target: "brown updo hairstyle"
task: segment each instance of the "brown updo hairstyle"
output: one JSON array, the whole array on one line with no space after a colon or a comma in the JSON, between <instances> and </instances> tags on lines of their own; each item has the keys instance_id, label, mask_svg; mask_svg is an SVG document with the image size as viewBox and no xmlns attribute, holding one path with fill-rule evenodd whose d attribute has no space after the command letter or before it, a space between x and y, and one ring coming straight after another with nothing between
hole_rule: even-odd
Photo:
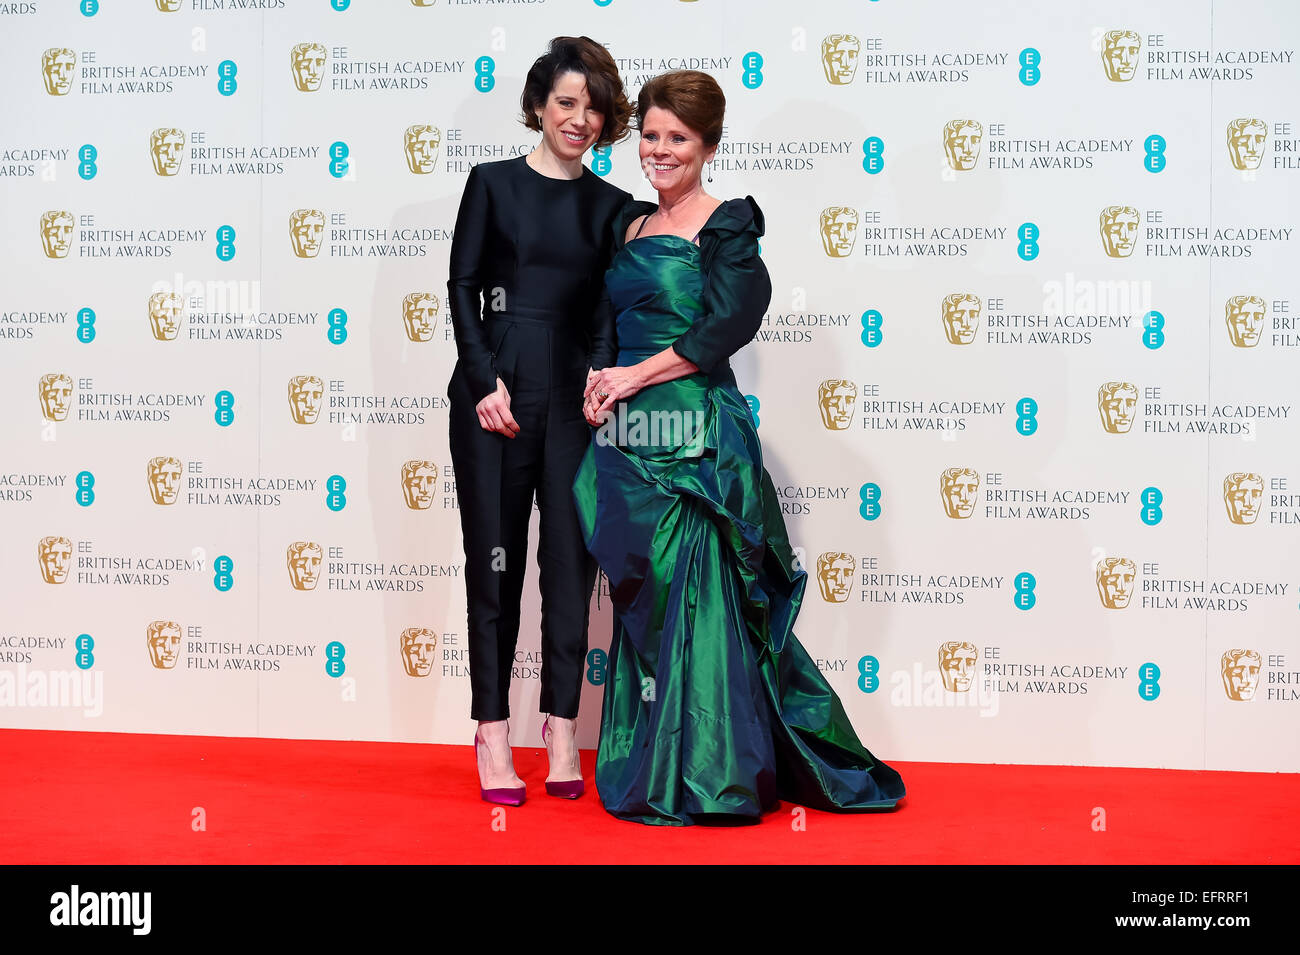
<instances>
[{"instance_id":1,"label":"brown updo hairstyle","mask_svg":"<svg viewBox=\"0 0 1300 955\"><path fill-rule=\"evenodd\" d=\"M584 76L593 108L604 115L604 124L595 146L607 146L622 140L628 135L631 106L625 94L620 74L612 57L603 46L586 36L574 37L555 37L549 44L548 51L536 60L528 72L521 97L522 121L527 128L540 132L541 128L536 111L544 108L557 80L566 72L576 72Z\"/></svg>"},{"instance_id":2,"label":"brown updo hairstyle","mask_svg":"<svg viewBox=\"0 0 1300 955\"><path fill-rule=\"evenodd\" d=\"M636 112L636 128L640 129L649 110L656 107L667 110L675 115L688 127L701 135L706 148L717 145L722 137L725 108L725 97L718 83L707 73L691 70L679 70L665 73L655 77L642 86L639 93Z\"/></svg>"}]
</instances>

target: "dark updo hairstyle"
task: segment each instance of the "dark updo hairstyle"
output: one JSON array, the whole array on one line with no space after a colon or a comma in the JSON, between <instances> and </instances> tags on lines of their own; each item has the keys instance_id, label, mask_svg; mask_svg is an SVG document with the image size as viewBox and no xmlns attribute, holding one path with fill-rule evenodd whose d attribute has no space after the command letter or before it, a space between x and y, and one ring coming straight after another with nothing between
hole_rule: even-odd
<instances>
[{"instance_id":1,"label":"dark updo hairstyle","mask_svg":"<svg viewBox=\"0 0 1300 955\"><path fill-rule=\"evenodd\" d=\"M679 70L665 73L655 77L642 86L639 93L636 112L636 127L640 129L649 110L657 106L674 114L688 127L701 135L706 148L718 145L722 135L725 110L725 97L718 83L707 73L691 70Z\"/></svg>"},{"instance_id":2,"label":"dark updo hairstyle","mask_svg":"<svg viewBox=\"0 0 1300 955\"><path fill-rule=\"evenodd\" d=\"M551 41L547 52L536 60L528 72L521 97L522 121L527 128L541 132L536 111L544 108L557 80L567 72L575 72L584 76L593 108L604 115L604 124L595 145L608 146L627 137L631 111L616 64L606 48L586 36L574 37L556 37Z\"/></svg>"}]
</instances>

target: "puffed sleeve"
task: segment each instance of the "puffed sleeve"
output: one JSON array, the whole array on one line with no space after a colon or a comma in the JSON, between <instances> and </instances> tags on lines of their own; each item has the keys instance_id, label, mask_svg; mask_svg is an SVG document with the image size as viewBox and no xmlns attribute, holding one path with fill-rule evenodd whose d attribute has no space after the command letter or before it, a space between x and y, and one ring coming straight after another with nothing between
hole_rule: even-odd
<instances>
[{"instance_id":1,"label":"puffed sleeve","mask_svg":"<svg viewBox=\"0 0 1300 955\"><path fill-rule=\"evenodd\" d=\"M737 351L752 340L761 324L771 299L771 280L759 254L758 239L761 227L721 233L718 247L708 267L705 279L703 314L691 328L672 344L673 351L707 373L725 362Z\"/></svg>"},{"instance_id":2,"label":"puffed sleeve","mask_svg":"<svg viewBox=\"0 0 1300 955\"><path fill-rule=\"evenodd\" d=\"M490 199L478 166L470 170L465 186L454 230L448 273L448 302L459 359L473 397L478 401L495 390L497 374L481 315L487 232L492 212Z\"/></svg>"}]
</instances>

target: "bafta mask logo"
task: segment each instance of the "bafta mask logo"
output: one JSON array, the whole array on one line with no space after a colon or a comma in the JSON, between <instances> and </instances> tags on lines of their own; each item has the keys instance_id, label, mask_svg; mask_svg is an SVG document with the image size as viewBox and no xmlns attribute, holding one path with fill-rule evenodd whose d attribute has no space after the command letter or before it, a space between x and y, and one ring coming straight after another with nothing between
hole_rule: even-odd
<instances>
[{"instance_id":1,"label":"bafta mask logo","mask_svg":"<svg viewBox=\"0 0 1300 955\"><path fill-rule=\"evenodd\" d=\"M323 400L323 382L319 377L311 375L299 375L290 379L288 385L288 397L293 420L300 424L311 424L316 423Z\"/></svg>"},{"instance_id":2,"label":"bafta mask logo","mask_svg":"<svg viewBox=\"0 0 1300 955\"><path fill-rule=\"evenodd\" d=\"M37 383L43 417L51 421L65 421L70 407L73 387L72 379L67 375L59 373L51 373L42 376Z\"/></svg>"},{"instance_id":3,"label":"bafta mask logo","mask_svg":"<svg viewBox=\"0 0 1300 955\"><path fill-rule=\"evenodd\" d=\"M1098 408L1103 428L1107 433L1124 434L1129 432L1135 418L1138 393L1136 385L1126 382L1110 381L1100 386L1098 393Z\"/></svg>"},{"instance_id":4,"label":"bafta mask logo","mask_svg":"<svg viewBox=\"0 0 1300 955\"><path fill-rule=\"evenodd\" d=\"M287 549L286 554L287 566L291 584L294 589L303 591L314 590L319 577L323 553L321 546L315 542L305 541L293 542Z\"/></svg>"},{"instance_id":5,"label":"bafta mask logo","mask_svg":"<svg viewBox=\"0 0 1300 955\"><path fill-rule=\"evenodd\" d=\"M855 560L850 554L841 552L828 552L820 555L816 563L817 578L822 598L828 602L847 602L850 593L856 566Z\"/></svg>"},{"instance_id":6,"label":"bafta mask logo","mask_svg":"<svg viewBox=\"0 0 1300 955\"><path fill-rule=\"evenodd\" d=\"M1254 524L1258 516L1264 488L1264 480L1259 474L1244 472L1234 472L1224 477L1223 496L1229 519L1234 524L1245 525Z\"/></svg>"},{"instance_id":7,"label":"bafta mask logo","mask_svg":"<svg viewBox=\"0 0 1300 955\"><path fill-rule=\"evenodd\" d=\"M38 541L38 560L42 577L45 582L51 584L61 584L65 582L72 562L72 544L69 538L59 536L47 536Z\"/></svg>"},{"instance_id":8,"label":"bafta mask logo","mask_svg":"<svg viewBox=\"0 0 1300 955\"><path fill-rule=\"evenodd\" d=\"M412 5L416 7L430 7L435 6L436 0L411 0Z\"/></svg>"},{"instance_id":9,"label":"bafta mask logo","mask_svg":"<svg viewBox=\"0 0 1300 955\"><path fill-rule=\"evenodd\" d=\"M50 258L66 258L69 252L74 225L72 213L64 210L51 210L42 214L40 222L41 237L44 254Z\"/></svg>"},{"instance_id":10,"label":"bafta mask logo","mask_svg":"<svg viewBox=\"0 0 1300 955\"><path fill-rule=\"evenodd\" d=\"M326 50L322 44L311 42L295 44L291 51L291 63L293 79L298 91L315 91L319 89L324 75L326 59Z\"/></svg>"},{"instance_id":11,"label":"bafta mask logo","mask_svg":"<svg viewBox=\"0 0 1300 955\"><path fill-rule=\"evenodd\" d=\"M851 426L857 395L857 387L852 381L841 379L829 379L820 383L818 390L819 409L823 426L829 430L846 430Z\"/></svg>"},{"instance_id":12,"label":"bafta mask logo","mask_svg":"<svg viewBox=\"0 0 1300 955\"><path fill-rule=\"evenodd\" d=\"M1122 30L1111 30L1104 35L1102 58L1107 78L1114 82L1126 82L1132 80L1138 66L1141 41L1136 31Z\"/></svg>"},{"instance_id":13,"label":"bafta mask logo","mask_svg":"<svg viewBox=\"0 0 1300 955\"><path fill-rule=\"evenodd\" d=\"M978 332L982 301L978 296L970 293L952 293L944 298L942 305L942 316L944 329L948 342L955 345L967 345L973 342Z\"/></svg>"},{"instance_id":14,"label":"bafta mask logo","mask_svg":"<svg viewBox=\"0 0 1300 955\"><path fill-rule=\"evenodd\" d=\"M978 474L971 468L952 467L944 470L940 477L941 497L946 515L954 519L966 519L970 517L978 500L978 493L980 481Z\"/></svg>"},{"instance_id":15,"label":"bafta mask logo","mask_svg":"<svg viewBox=\"0 0 1300 955\"><path fill-rule=\"evenodd\" d=\"M155 0L157 9L161 12L174 12L180 9L181 4L181 0Z\"/></svg>"},{"instance_id":16,"label":"bafta mask logo","mask_svg":"<svg viewBox=\"0 0 1300 955\"><path fill-rule=\"evenodd\" d=\"M149 624L147 630L147 641L151 664L158 669L173 669L179 658L179 650L181 642L181 628L177 622L157 619Z\"/></svg>"},{"instance_id":17,"label":"bafta mask logo","mask_svg":"<svg viewBox=\"0 0 1300 955\"><path fill-rule=\"evenodd\" d=\"M184 306L182 296L176 292L159 291L150 295L148 302L148 311L152 334L155 339L161 341L170 341L176 339L184 313Z\"/></svg>"},{"instance_id":18,"label":"bafta mask logo","mask_svg":"<svg viewBox=\"0 0 1300 955\"><path fill-rule=\"evenodd\" d=\"M958 171L974 169L977 163L983 134L982 124L975 120L959 119L948 122L944 129L944 148L947 161L951 169Z\"/></svg>"},{"instance_id":19,"label":"bafta mask logo","mask_svg":"<svg viewBox=\"0 0 1300 955\"><path fill-rule=\"evenodd\" d=\"M1229 123L1227 129L1227 142L1231 161L1234 168L1238 170L1257 170L1263 157L1267 133L1266 125L1262 120L1254 118L1238 118Z\"/></svg>"},{"instance_id":20,"label":"bafta mask logo","mask_svg":"<svg viewBox=\"0 0 1300 955\"><path fill-rule=\"evenodd\" d=\"M409 170L415 174L430 174L436 170L437 157L442 135L437 127L425 124L409 126L405 132L405 155Z\"/></svg>"},{"instance_id":21,"label":"bafta mask logo","mask_svg":"<svg viewBox=\"0 0 1300 955\"><path fill-rule=\"evenodd\" d=\"M1102 605L1109 609L1126 609L1133 592L1136 575L1136 565L1131 559L1120 557L1105 557L1096 564L1096 585Z\"/></svg>"},{"instance_id":22,"label":"bafta mask logo","mask_svg":"<svg viewBox=\"0 0 1300 955\"><path fill-rule=\"evenodd\" d=\"M70 49L64 48L50 48L42 53L42 69L45 88L48 94L58 96L66 95L70 91L76 64L76 53Z\"/></svg>"},{"instance_id":23,"label":"bafta mask logo","mask_svg":"<svg viewBox=\"0 0 1300 955\"><path fill-rule=\"evenodd\" d=\"M420 460L409 460L402 465L402 486L406 506L411 509L424 510L431 506L436 490L438 468L433 462Z\"/></svg>"},{"instance_id":24,"label":"bafta mask logo","mask_svg":"<svg viewBox=\"0 0 1300 955\"><path fill-rule=\"evenodd\" d=\"M940 670L945 689L954 692L964 692L969 691L975 672L978 650L973 643L965 641L949 641L940 645L938 657Z\"/></svg>"},{"instance_id":25,"label":"bafta mask logo","mask_svg":"<svg viewBox=\"0 0 1300 955\"><path fill-rule=\"evenodd\" d=\"M150 150L155 173L160 176L175 176L179 171L186 142L184 133L176 128L157 128L150 134Z\"/></svg>"},{"instance_id":26,"label":"bafta mask logo","mask_svg":"<svg viewBox=\"0 0 1300 955\"><path fill-rule=\"evenodd\" d=\"M822 210L820 217L820 233L824 251L829 257L847 257L853 252L859 220L858 212L851 207L832 206Z\"/></svg>"},{"instance_id":27,"label":"bafta mask logo","mask_svg":"<svg viewBox=\"0 0 1300 955\"><path fill-rule=\"evenodd\" d=\"M325 222L324 214L320 210L306 209L298 209L290 214L290 236L295 256L302 258L312 258L317 256L321 244Z\"/></svg>"},{"instance_id":28,"label":"bafta mask logo","mask_svg":"<svg viewBox=\"0 0 1300 955\"><path fill-rule=\"evenodd\" d=\"M1225 304L1225 317L1232 345L1241 348L1255 347L1260 341L1266 315L1266 305L1261 297L1250 295L1236 295L1229 298Z\"/></svg>"},{"instance_id":29,"label":"bafta mask logo","mask_svg":"<svg viewBox=\"0 0 1300 955\"><path fill-rule=\"evenodd\" d=\"M1248 702L1252 700L1257 687L1261 664L1261 656L1258 652L1248 649L1231 649L1221 655L1221 676L1225 692L1230 700Z\"/></svg>"},{"instance_id":30,"label":"bafta mask logo","mask_svg":"<svg viewBox=\"0 0 1300 955\"><path fill-rule=\"evenodd\" d=\"M826 80L833 85L848 85L854 81L861 46L858 37L850 34L830 34L823 39L821 47L822 63Z\"/></svg>"},{"instance_id":31,"label":"bafta mask logo","mask_svg":"<svg viewBox=\"0 0 1300 955\"><path fill-rule=\"evenodd\" d=\"M400 638L402 662L407 675L413 677L425 677L431 673L435 661L434 652L436 647L437 637L435 632L427 628L410 627L402 631Z\"/></svg>"},{"instance_id":32,"label":"bafta mask logo","mask_svg":"<svg viewBox=\"0 0 1300 955\"><path fill-rule=\"evenodd\" d=\"M1134 249L1141 217L1134 207L1113 205L1104 208L1100 215L1100 232L1105 253L1109 257L1120 258L1129 257Z\"/></svg>"},{"instance_id":33,"label":"bafta mask logo","mask_svg":"<svg viewBox=\"0 0 1300 955\"><path fill-rule=\"evenodd\" d=\"M433 292L411 292L404 297L402 305L405 329L409 340L413 342L426 342L433 339L439 310L439 300Z\"/></svg>"},{"instance_id":34,"label":"bafta mask logo","mask_svg":"<svg viewBox=\"0 0 1300 955\"><path fill-rule=\"evenodd\" d=\"M175 503L181 483L182 465L177 458L166 456L160 456L149 459L147 466L147 472L149 491L154 503L160 505L171 505Z\"/></svg>"}]
</instances>

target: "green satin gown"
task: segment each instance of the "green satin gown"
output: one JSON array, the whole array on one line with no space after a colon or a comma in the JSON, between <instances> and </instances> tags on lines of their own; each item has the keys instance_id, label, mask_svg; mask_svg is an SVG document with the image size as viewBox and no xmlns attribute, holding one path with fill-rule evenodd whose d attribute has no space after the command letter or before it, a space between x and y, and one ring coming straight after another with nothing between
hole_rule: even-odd
<instances>
[{"instance_id":1,"label":"green satin gown","mask_svg":"<svg viewBox=\"0 0 1300 955\"><path fill-rule=\"evenodd\" d=\"M596 768L596 784L603 806L616 817L654 825L753 823L783 800L822 810L854 811L891 809L905 794L900 774L874 757L859 740L839 700L792 632L807 580L791 548L751 414L726 360L712 369L646 388L618 406L619 417L597 432L575 476L574 493L584 538L609 580L614 616ZM670 346L698 321L722 321L706 314L701 247L679 236L653 235L632 239L618 250L606 275L606 288L617 318L618 366L633 364ZM740 200L731 200L709 221L726 220ZM748 229L761 235L762 217L756 208ZM714 263L714 283L734 278L719 273L728 266Z\"/></svg>"}]
</instances>

